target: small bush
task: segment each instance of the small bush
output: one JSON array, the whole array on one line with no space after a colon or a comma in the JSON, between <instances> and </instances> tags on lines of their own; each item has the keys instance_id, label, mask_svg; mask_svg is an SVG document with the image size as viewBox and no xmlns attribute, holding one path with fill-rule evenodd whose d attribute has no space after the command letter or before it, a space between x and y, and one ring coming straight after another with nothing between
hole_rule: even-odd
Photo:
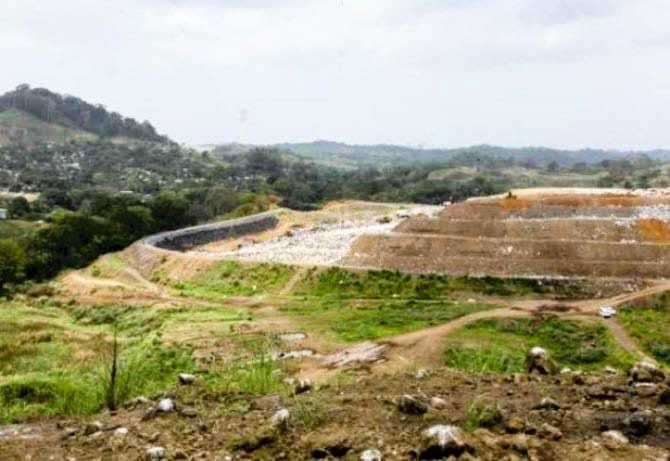
<instances>
[{"instance_id":1,"label":"small bush","mask_svg":"<svg viewBox=\"0 0 670 461\"><path fill-rule=\"evenodd\" d=\"M466 431L472 432L478 428L491 428L500 424L503 418L501 411L498 405L492 402L476 400L468 408L465 426Z\"/></svg>"}]
</instances>

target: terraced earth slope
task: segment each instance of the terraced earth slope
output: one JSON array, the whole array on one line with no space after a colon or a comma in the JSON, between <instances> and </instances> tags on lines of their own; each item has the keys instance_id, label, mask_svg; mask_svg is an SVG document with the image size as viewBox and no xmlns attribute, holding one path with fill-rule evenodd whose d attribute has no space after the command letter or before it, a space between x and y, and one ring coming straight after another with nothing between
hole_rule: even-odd
<instances>
[{"instance_id":1,"label":"terraced earth slope","mask_svg":"<svg viewBox=\"0 0 670 461\"><path fill-rule=\"evenodd\" d=\"M670 275L670 190L631 191L616 189L527 189L510 192L504 195L471 199L461 203L446 206L438 215L432 217L417 215L402 222L391 232L383 234L366 234L357 239L342 264L350 266L383 268L419 273L434 273L535 277L587 277L664 278Z\"/></svg>"}]
</instances>

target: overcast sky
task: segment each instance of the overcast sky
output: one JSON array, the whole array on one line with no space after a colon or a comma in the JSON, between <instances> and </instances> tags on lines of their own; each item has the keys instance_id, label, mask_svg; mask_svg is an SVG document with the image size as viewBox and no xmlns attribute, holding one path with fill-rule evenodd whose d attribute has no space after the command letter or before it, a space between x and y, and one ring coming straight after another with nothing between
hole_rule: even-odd
<instances>
[{"instance_id":1,"label":"overcast sky","mask_svg":"<svg viewBox=\"0 0 670 461\"><path fill-rule=\"evenodd\" d=\"M512 146L543 145L555 147L653 148L670 146L670 0L112 0L6 0L0 8L0 90L10 90L21 82L71 94L141 120L149 119L159 131L180 142L195 144L233 141L259 143L324 139L355 143L376 143L452 147L484 143Z\"/></svg>"}]
</instances>

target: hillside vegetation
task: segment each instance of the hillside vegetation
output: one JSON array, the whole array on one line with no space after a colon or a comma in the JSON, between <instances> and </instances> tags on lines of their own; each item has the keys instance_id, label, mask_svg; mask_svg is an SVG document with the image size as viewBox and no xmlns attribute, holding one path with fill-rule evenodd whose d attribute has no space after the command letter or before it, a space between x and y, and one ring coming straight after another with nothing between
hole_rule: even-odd
<instances>
[{"instance_id":1,"label":"hillside vegetation","mask_svg":"<svg viewBox=\"0 0 670 461\"><path fill-rule=\"evenodd\" d=\"M59 139L64 140L66 135L71 135L68 140L85 135L71 136L82 131L88 133L88 136L111 137L119 136L155 142L169 142L168 138L157 133L155 129L148 121L140 122L115 112L110 112L101 104L94 105L73 96L59 94L43 88L32 88L24 83L15 89L0 96L0 112L10 111L9 117L20 119L24 127L13 125L7 141L18 141L26 143L47 142ZM37 120L56 126L47 127L43 124L37 123ZM58 132L58 127L64 127L70 130ZM34 116L31 118L22 114L18 115L19 111ZM0 131L0 143L4 140Z\"/></svg>"}]
</instances>

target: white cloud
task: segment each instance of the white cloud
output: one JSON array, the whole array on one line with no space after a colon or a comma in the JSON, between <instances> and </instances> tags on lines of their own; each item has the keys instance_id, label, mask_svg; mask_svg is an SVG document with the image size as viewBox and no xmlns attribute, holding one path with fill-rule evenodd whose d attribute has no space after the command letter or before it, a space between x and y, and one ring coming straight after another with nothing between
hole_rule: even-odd
<instances>
[{"instance_id":1,"label":"white cloud","mask_svg":"<svg viewBox=\"0 0 670 461\"><path fill-rule=\"evenodd\" d=\"M0 44L3 60L0 87L8 89L22 82L71 93L135 117L150 119L159 129L177 139L194 143L231 140L269 142L323 138L354 142L388 142L452 146L485 142L515 145L638 147L670 146L667 75L670 67L670 4L663 0L323 0L100 0L25 0L2 6Z\"/></svg>"}]
</instances>

